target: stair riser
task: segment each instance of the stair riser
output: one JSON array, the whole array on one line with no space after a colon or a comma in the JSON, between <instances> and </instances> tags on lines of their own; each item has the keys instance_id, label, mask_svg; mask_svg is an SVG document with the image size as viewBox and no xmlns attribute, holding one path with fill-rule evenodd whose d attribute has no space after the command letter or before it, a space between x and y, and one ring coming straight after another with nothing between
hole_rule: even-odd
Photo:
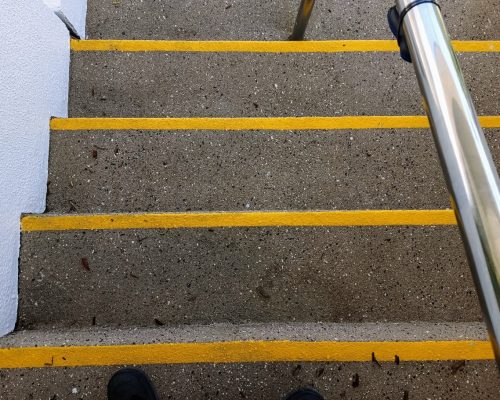
<instances>
[{"instance_id":1,"label":"stair riser","mask_svg":"<svg viewBox=\"0 0 500 400\"><path fill-rule=\"evenodd\" d=\"M159 116L189 117L210 116L266 116L397 115L424 114L420 94L412 65L402 61L397 53L265 54L253 53L170 53L72 52L70 99L70 115L95 117L118 116L134 117ZM459 57L479 114L496 114L500 106L498 89L490 84L498 79L495 66L498 62L496 54L468 54Z\"/></svg>"},{"instance_id":2,"label":"stair riser","mask_svg":"<svg viewBox=\"0 0 500 400\"><path fill-rule=\"evenodd\" d=\"M190 364L151 366L142 367L151 377L157 388L161 398L190 399L218 398L231 400L240 398L257 399L282 399L288 392L305 385L313 385L323 393L327 399L367 399L388 398L401 399L452 398L456 400L487 399L498 399L499 390L497 370L493 362L468 362L464 365L459 362L437 362L433 363L403 363L399 365L384 362L381 367L367 363L271 363L211 365ZM72 390L76 388L78 399L106 400L106 386L110 377L120 367L90 367L86 368L68 368L17 370L1 370L2 400L17 400L30 395L33 400L56 398L61 399L72 397ZM353 376L359 375L359 387L353 387Z\"/></svg>"},{"instance_id":3,"label":"stair riser","mask_svg":"<svg viewBox=\"0 0 500 400\"><path fill-rule=\"evenodd\" d=\"M271 2L264 0L233 0L229 2L209 2L205 0L175 1L162 2L156 1L139 2L131 0L125 0L118 2L104 2L97 0L89 0L88 4L87 33L90 38L171 39L181 39L198 40L203 39L252 40L286 40L292 29L300 1L276 0ZM374 2L347 3L343 0L327 1L317 1L306 34L308 39L355 38L390 38L391 34L387 23L387 10L395 4L394 0L386 0ZM500 28L500 10L493 6L487 8L481 0L470 0L466 2L458 0L440 1L451 36L455 38L486 39L496 36Z\"/></svg>"},{"instance_id":4,"label":"stair riser","mask_svg":"<svg viewBox=\"0 0 500 400\"><path fill-rule=\"evenodd\" d=\"M34 328L42 326L138 325L155 326L155 319L167 325L223 322L322 321L326 322L409 321L479 321L481 316L457 227L402 227L358 228L251 228L107 231L91 232L24 232L22 242L20 292L20 327Z\"/></svg>"}]
</instances>

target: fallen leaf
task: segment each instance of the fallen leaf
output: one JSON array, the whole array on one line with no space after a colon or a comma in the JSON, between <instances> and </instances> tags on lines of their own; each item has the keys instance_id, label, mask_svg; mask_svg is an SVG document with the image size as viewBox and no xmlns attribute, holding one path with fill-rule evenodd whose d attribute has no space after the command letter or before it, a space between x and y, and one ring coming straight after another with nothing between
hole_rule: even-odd
<instances>
[{"instance_id":1,"label":"fallen leaf","mask_svg":"<svg viewBox=\"0 0 500 400\"><path fill-rule=\"evenodd\" d=\"M266 299L269 299L271 296L269 292L263 287L262 286L258 286L256 289L256 292L262 297Z\"/></svg>"},{"instance_id":2,"label":"fallen leaf","mask_svg":"<svg viewBox=\"0 0 500 400\"><path fill-rule=\"evenodd\" d=\"M89 264L89 262L87 258L85 257L84 256L81 260L82 267L86 270L89 271L91 271Z\"/></svg>"},{"instance_id":3,"label":"fallen leaf","mask_svg":"<svg viewBox=\"0 0 500 400\"><path fill-rule=\"evenodd\" d=\"M461 360L453 364L451 367L452 374L454 375L465 367L465 360Z\"/></svg>"},{"instance_id":4,"label":"fallen leaf","mask_svg":"<svg viewBox=\"0 0 500 400\"><path fill-rule=\"evenodd\" d=\"M296 366L292 371L292 376L296 377L297 376L298 376L301 371L302 368L300 364Z\"/></svg>"},{"instance_id":5,"label":"fallen leaf","mask_svg":"<svg viewBox=\"0 0 500 400\"><path fill-rule=\"evenodd\" d=\"M352 378L352 387L355 388L359 387L360 381L359 374L356 373Z\"/></svg>"}]
</instances>

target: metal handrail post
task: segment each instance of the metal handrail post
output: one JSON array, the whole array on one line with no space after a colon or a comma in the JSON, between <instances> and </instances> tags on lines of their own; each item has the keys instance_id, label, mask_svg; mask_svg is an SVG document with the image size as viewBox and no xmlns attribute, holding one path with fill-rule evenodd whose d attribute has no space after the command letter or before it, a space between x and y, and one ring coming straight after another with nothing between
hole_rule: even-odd
<instances>
[{"instance_id":1,"label":"metal handrail post","mask_svg":"<svg viewBox=\"0 0 500 400\"><path fill-rule=\"evenodd\" d=\"M497 361L500 364L500 189L498 174L482 130L469 92L466 87L462 73L455 55L438 6L430 2L422 2L415 6L415 0L396 0L397 8L400 15L406 15L402 22L402 27L424 100L442 166L452 198L455 211L465 246Z\"/></svg>"},{"instance_id":2,"label":"metal handrail post","mask_svg":"<svg viewBox=\"0 0 500 400\"><path fill-rule=\"evenodd\" d=\"M305 32L313 9L314 8L315 0L301 0L301 2L298 13L295 23L293 32L288 39L294 41L299 41L304 39Z\"/></svg>"}]
</instances>

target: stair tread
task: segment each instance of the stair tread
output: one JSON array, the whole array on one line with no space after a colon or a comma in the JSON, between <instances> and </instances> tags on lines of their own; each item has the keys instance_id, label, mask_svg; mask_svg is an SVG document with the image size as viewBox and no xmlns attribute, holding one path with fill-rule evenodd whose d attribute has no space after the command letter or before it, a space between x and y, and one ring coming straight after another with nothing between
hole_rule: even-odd
<instances>
[{"instance_id":1,"label":"stair tread","mask_svg":"<svg viewBox=\"0 0 500 400\"><path fill-rule=\"evenodd\" d=\"M72 52L69 116L77 117L235 117L378 115L420 115L424 114L419 90L412 65L401 61L397 53L334 53L326 55L319 53L293 54L216 53L108 52ZM498 88L490 83L498 81L495 67L498 57L495 53L466 53L458 56L479 114L494 114L498 112Z\"/></svg>"},{"instance_id":2,"label":"stair tread","mask_svg":"<svg viewBox=\"0 0 500 400\"><path fill-rule=\"evenodd\" d=\"M192 211L220 211L336 209L438 209L450 207L450 201L430 130L416 129L389 130L295 131L291 132L263 131L126 131L53 131L51 137L47 207L51 213L78 213ZM485 132L495 161L500 162L499 129L487 129Z\"/></svg>"},{"instance_id":3,"label":"stair tread","mask_svg":"<svg viewBox=\"0 0 500 400\"><path fill-rule=\"evenodd\" d=\"M255 0L251 2L240 0L233 0L229 2L208 2L201 0L160 2L156 1L136 1L104 2L97 0L89 0L88 5L87 34L90 38L171 39L224 39L261 40L265 39L286 40L292 29L300 1L276 1ZM355 38L391 38L391 33L387 25L387 10L394 5L394 1L351 3L341 1L317 1L314 8L306 35L306 39ZM497 37L500 14L496 6L485 7L483 2L475 0L465 2L457 0L448 0L440 3L452 37L465 38L484 38Z\"/></svg>"},{"instance_id":4,"label":"stair tread","mask_svg":"<svg viewBox=\"0 0 500 400\"><path fill-rule=\"evenodd\" d=\"M20 284L19 326L34 328L44 326L138 325L155 326L155 318L167 325L224 322L318 321L331 322L416 321L478 321L482 318L457 226L335 227L284 227L252 228L140 229L83 231L24 232L22 236Z\"/></svg>"}]
</instances>

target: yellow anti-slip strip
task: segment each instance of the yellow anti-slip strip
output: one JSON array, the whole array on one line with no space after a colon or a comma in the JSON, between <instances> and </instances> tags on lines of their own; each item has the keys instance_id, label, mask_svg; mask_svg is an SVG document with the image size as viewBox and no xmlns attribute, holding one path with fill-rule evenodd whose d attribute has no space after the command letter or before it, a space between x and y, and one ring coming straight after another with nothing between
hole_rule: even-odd
<instances>
[{"instance_id":1,"label":"yellow anti-slip strip","mask_svg":"<svg viewBox=\"0 0 500 400\"><path fill-rule=\"evenodd\" d=\"M396 354L401 362L423 361L470 360L490 360L494 358L491 343L484 341L440 341L418 342L310 342L288 341L236 341L234 342L199 343L178 343L131 345L20 348L0 349L0 368L82 367L87 366L158 364L221 363L274 362L298 362L328 361L345 362L371 362L373 353L379 362L394 362Z\"/></svg>"},{"instance_id":2,"label":"yellow anti-slip strip","mask_svg":"<svg viewBox=\"0 0 500 400\"><path fill-rule=\"evenodd\" d=\"M396 52L400 50L395 40L342 40L320 41L179 41L157 40L71 40L71 47L72 51L107 51L130 52L243 52L270 53L292 53L315 52L327 53L346 52ZM453 46L456 52L500 52L500 41L453 41Z\"/></svg>"},{"instance_id":3,"label":"yellow anti-slip strip","mask_svg":"<svg viewBox=\"0 0 500 400\"><path fill-rule=\"evenodd\" d=\"M347 116L343 117L279 117L257 118L67 118L63 119L55 118L51 120L51 129L55 131L88 130L333 130L388 129L408 129L429 128L429 122L427 116ZM480 122L483 128L500 128L500 116L480 116Z\"/></svg>"},{"instance_id":4,"label":"yellow anti-slip strip","mask_svg":"<svg viewBox=\"0 0 500 400\"><path fill-rule=\"evenodd\" d=\"M23 217L21 223L23 232L44 231L89 230L144 229L206 228L240 227L270 227L285 226L290 227L299 226L303 227L324 226L398 226L413 225L417 226L438 225L452 225L457 224L453 210L357 210L355 211L306 211L222 212L192 213L102 214L68 215L32 215Z\"/></svg>"}]
</instances>

